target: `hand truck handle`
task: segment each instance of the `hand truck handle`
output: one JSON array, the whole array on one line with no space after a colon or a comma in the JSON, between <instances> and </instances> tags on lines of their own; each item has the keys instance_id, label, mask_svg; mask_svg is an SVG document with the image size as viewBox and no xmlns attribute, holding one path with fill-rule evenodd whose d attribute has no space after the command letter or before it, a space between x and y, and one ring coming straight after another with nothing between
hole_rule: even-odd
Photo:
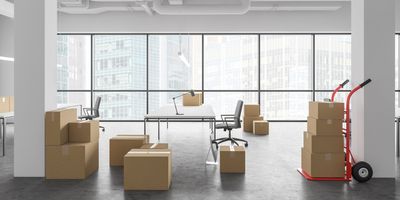
<instances>
[{"instance_id":1,"label":"hand truck handle","mask_svg":"<svg viewBox=\"0 0 400 200\"><path fill-rule=\"evenodd\" d=\"M348 79L346 80L341 84L340 84L342 88L350 81Z\"/></svg>"},{"instance_id":2,"label":"hand truck handle","mask_svg":"<svg viewBox=\"0 0 400 200\"><path fill-rule=\"evenodd\" d=\"M359 85L361 88L365 86L366 85L371 82L371 79L368 79Z\"/></svg>"}]
</instances>

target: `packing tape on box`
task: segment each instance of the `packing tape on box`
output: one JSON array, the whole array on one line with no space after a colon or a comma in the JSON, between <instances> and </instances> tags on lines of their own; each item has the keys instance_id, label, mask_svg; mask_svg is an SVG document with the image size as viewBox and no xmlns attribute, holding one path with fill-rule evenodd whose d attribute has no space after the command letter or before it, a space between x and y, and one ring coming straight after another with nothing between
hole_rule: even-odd
<instances>
[{"instance_id":1,"label":"packing tape on box","mask_svg":"<svg viewBox=\"0 0 400 200\"><path fill-rule=\"evenodd\" d=\"M330 106L328 107L332 109L333 107L334 109L334 104L332 103L327 104Z\"/></svg>"},{"instance_id":2,"label":"packing tape on box","mask_svg":"<svg viewBox=\"0 0 400 200\"><path fill-rule=\"evenodd\" d=\"M65 156L69 155L69 146L64 145L64 146L61 147L61 153L64 157Z\"/></svg>"},{"instance_id":3,"label":"packing tape on box","mask_svg":"<svg viewBox=\"0 0 400 200\"><path fill-rule=\"evenodd\" d=\"M325 153L325 160L332 160L332 154L331 153L327 153L326 155Z\"/></svg>"},{"instance_id":4,"label":"packing tape on box","mask_svg":"<svg viewBox=\"0 0 400 200\"><path fill-rule=\"evenodd\" d=\"M3 97L1 99L3 104L4 102L5 104L5 97Z\"/></svg>"},{"instance_id":5,"label":"packing tape on box","mask_svg":"<svg viewBox=\"0 0 400 200\"><path fill-rule=\"evenodd\" d=\"M55 121L55 115L54 117L55 113L53 112L49 113L51 114L51 120L52 122Z\"/></svg>"},{"instance_id":6,"label":"packing tape on box","mask_svg":"<svg viewBox=\"0 0 400 200\"><path fill-rule=\"evenodd\" d=\"M149 148L151 149L156 148L158 144L158 143L159 142L155 143Z\"/></svg>"},{"instance_id":7,"label":"packing tape on box","mask_svg":"<svg viewBox=\"0 0 400 200\"><path fill-rule=\"evenodd\" d=\"M332 124L332 120L328 119L327 122L328 125L331 125Z\"/></svg>"},{"instance_id":8,"label":"packing tape on box","mask_svg":"<svg viewBox=\"0 0 400 200\"><path fill-rule=\"evenodd\" d=\"M83 121L82 121L78 123L77 128L80 128L78 129L82 128L82 125Z\"/></svg>"},{"instance_id":9,"label":"packing tape on box","mask_svg":"<svg viewBox=\"0 0 400 200\"><path fill-rule=\"evenodd\" d=\"M230 151L234 151L233 152L235 151L234 146L231 145L230 147Z\"/></svg>"}]
</instances>

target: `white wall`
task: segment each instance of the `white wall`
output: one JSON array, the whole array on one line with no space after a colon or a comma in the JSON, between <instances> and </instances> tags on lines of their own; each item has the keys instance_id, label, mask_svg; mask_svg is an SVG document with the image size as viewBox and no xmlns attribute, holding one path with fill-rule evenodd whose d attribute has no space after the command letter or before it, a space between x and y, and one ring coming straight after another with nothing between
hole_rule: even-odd
<instances>
[{"instance_id":1,"label":"white wall","mask_svg":"<svg viewBox=\"0 0 400 200\"><path fill-rule=\"evenodd\" d=\"M14 28L13 19L6 17L0 15L0 56L14 57ZM12 96L14 93L14 63L6 61L0 61L0 95L7 95Z\"/></svg>"}]
</instances>

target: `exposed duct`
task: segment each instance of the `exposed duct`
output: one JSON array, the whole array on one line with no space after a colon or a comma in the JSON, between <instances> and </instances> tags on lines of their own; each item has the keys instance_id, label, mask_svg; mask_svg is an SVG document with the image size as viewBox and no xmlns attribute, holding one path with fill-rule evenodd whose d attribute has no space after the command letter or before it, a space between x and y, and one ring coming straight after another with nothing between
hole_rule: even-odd
<instances>
[{"instance_id":1,"label":"exposed duct","mask_svg":"<svg viewBox=\"0 0 400 200\"><path fill-rule=\"evenodd\" d=\"M175 5L162 5L163 0L153 0L153 10L161 15L240 15L244 14L248 12L250 7L250 0L239 0L239 4L212 4L204 5L199 4L195 5L185 5L185 4L177 6Z\"/></svg>"},{"instance_id":2,"label":"exposed duct","mask_svg":"<svg viewBox=\"0 0 400 200\"><path fill-rule=\"evenodd\" d=\"M10 18L14 18L14 4L8 1L4 0L0 0L0 15L3 15Z\"/></svg>"}]
</instances>

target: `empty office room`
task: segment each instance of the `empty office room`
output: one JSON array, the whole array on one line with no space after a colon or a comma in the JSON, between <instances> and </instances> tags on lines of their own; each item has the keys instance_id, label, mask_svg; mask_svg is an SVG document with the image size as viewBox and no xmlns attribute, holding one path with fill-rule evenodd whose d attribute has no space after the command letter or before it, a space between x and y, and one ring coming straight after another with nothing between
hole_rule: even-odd
<instances>
[{"instance_id":1,"label":"empty office room","mask_svg":"<svg viewBox=\"0 0 400 200\"><path fill-rule=\"evenodd\" d=\"M306 200L335 199L400 199L400 152L399 145L400 123L399 43L400 29L400 0L119 0L0 0L0 199L10 200L19 199L97 199L171 199L175 200L232 199L302 199Z\"/></svg>"}]
</instances>

